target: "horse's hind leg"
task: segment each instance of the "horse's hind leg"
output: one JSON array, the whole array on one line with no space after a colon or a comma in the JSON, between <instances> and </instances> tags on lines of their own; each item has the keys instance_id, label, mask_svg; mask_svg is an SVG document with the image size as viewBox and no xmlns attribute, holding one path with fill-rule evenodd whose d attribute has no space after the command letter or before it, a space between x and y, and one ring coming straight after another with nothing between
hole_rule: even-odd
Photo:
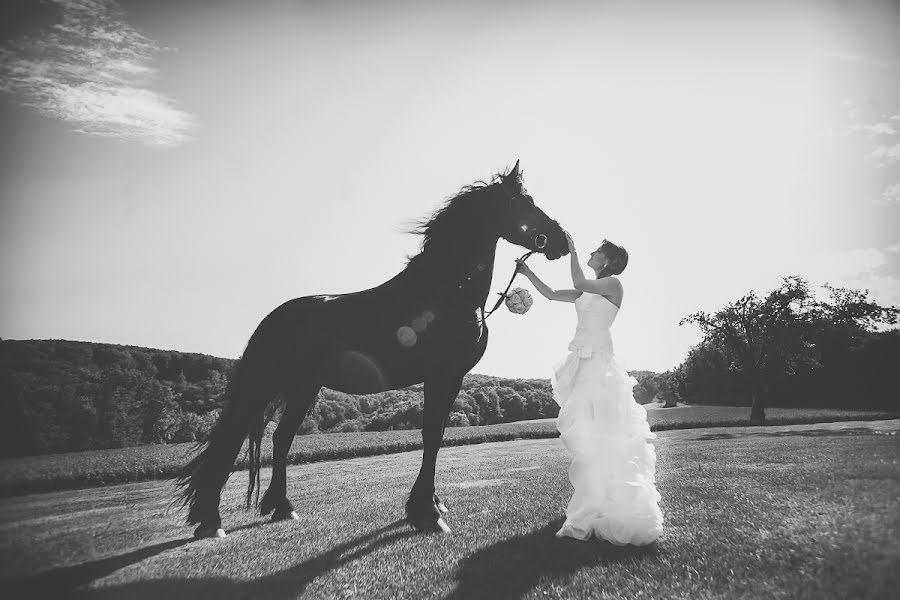
<instances>
[{"instance_id":1,"label":"horse's hind leg","mask_svg":"<svg viewBox=\"0 0 900 600\"><path fill-rule=\"evenodd\" d=\"M273 462L271 482L260 503L260 511L263 516L273 511L272 521L298 518L291 502L287 499L286 490L286 477L287 455L293 440L302 422L312 405L321 386L317 385L309 385L286 394L285 408L278 426L273 435Z\"/></svg>"}]
</instances>

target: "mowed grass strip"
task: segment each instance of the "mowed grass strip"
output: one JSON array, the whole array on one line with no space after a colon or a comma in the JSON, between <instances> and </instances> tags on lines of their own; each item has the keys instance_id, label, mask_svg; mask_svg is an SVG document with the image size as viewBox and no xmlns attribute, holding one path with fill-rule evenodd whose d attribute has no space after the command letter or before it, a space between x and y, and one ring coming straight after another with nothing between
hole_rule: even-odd
<instances>
[{"instance_id":1,"label":"mowed grass strip","mask_svg":"<svg viewBox=\"0 0 900 600\"><path fill-rule=\"evenodd\" d=\"M167 445L156 445L17 458L0 461L0 497L29 493L170 478L190 459L195 445L191 443ZM420 430L400 430L396 431L319 434L296 437L289 453L289 463L294 464L403 452L423 448ZM648 404L648 421L654 431L715 426L749 426L749 407L683 406L667 409ZM510 423L486 426L446 428L443 446L451 446L523 439L557 438L558 432L552 419L544 422ZM900 415L880 412L819 409L774 409L767 409L767 424L773 425L896 418ZM264 465L271 464L272 443L271 436L275 424L271 423L263 439L262 460ZM246 469L243 450L238 459L236 469Z\"/></svg>"},{"instance_id":2,"label":"mowed grass strip","mask_svg":"<svg viewBox=\"0 0 900 600\"><path fill-rule=\"evenodd\" d=\"M892 598L900 584L897 498L900 453L894 429L846 435L827 427L801 426L794 432L731 430L662 432L657 441L657 483L666 524L663 538L650 548L621 548L595 540L587 542L554 538L572 490L566 476L569 459L559 439L531 440L444 449L440 455L437 488L450 507L451 535L415 533L398 519L419 467L419 452L301 465L288 469L288 489L301 521L273 523L243 509L244 477L233 477L224 490L221 511L228 538L193 542L182 511L166 512L171 486L160 481L3 499L0 503L0 576L13 597L71 597L76 587L85 598L424 598L470 599L487 598L721 599L756 598L864 599Z\"/></svg>"}]
</instances>

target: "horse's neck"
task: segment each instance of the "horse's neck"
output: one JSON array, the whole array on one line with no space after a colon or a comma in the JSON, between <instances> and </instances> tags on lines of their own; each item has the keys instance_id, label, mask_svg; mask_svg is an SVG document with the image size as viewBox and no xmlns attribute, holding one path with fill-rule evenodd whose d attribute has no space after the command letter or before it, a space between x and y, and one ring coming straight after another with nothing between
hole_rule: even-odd
<instances>
[{"instance_id":1,"label":"horse's neck","mask_svg":"<svg viewBox=\"0 0 900 600\"><path fill-rule=\"evenodd\" d=\"M497 242L500 236L492 236L477 240L470 239L454 247L443 248L424 260L418 261L417 268L420 277L426 277L446 293L458 291L474 306L483 306L490 291Z\"/></svg>"},{"instance_id":2,"label":"horse's neck","mask_svg":"<svg viewBox=\"0 0 900 600\"><path fill-rule=\"evenodd\" d=\"M483 307L490 292L496 249L497 239L491 244L483 248L481 253L476 260L471 260L471 266L463 275L457 283L457 288L463 292L467 298L471 298L475 306Z\"/></svg>"}]
</instances>

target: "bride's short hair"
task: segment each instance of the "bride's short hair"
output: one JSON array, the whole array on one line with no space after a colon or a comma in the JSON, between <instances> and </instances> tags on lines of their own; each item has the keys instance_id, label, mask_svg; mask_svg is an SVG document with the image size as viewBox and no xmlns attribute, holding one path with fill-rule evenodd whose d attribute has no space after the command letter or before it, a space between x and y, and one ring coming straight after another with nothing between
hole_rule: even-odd
<instances>
[{"instance_id":1,"label":"bride's short hair","mask_svg":"<svg viewBox=\"0 0 900 600\"><path fill-rule=\"evenodd\" d=\"M628 253L623 247L604 239L599 248L609 260L608 269L612 275L618 275L623 272L628 263Z\"/></svg>"}]
</instances>

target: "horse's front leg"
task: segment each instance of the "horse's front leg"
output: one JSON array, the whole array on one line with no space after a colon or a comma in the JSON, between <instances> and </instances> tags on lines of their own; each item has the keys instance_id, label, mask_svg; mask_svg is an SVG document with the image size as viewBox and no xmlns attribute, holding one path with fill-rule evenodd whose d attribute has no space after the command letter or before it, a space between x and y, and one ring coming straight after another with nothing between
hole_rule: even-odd
<instances>
[{"instance_id":1,"label":"horse's front leg","mask_svg":"<svg viewBox=\"0 0 900 600\"><path fill-rule=\"evenodd\" d=\"M449 508L445 505L439 496L435 493L433 497L434 504L441 514L445 514L449 512Z\"/></svg>"},{"instance_id":2,"label":"horse's front leg","mask_svg":"<svg viewBox=\"0 0 900 600\"><path fill-rule=\"evenodd\" d=\"M462 383L462 378L435 378L426 380L424 388L425 395L424 402L422 435L424 448L421 468L406 505L407 519L413 527L419 530L451 532L442 517L442 513L448 511L435 493L434 481L437 455L441 445L447 416L453 402L456 398Z\"/></svg>"}]
</instances>

